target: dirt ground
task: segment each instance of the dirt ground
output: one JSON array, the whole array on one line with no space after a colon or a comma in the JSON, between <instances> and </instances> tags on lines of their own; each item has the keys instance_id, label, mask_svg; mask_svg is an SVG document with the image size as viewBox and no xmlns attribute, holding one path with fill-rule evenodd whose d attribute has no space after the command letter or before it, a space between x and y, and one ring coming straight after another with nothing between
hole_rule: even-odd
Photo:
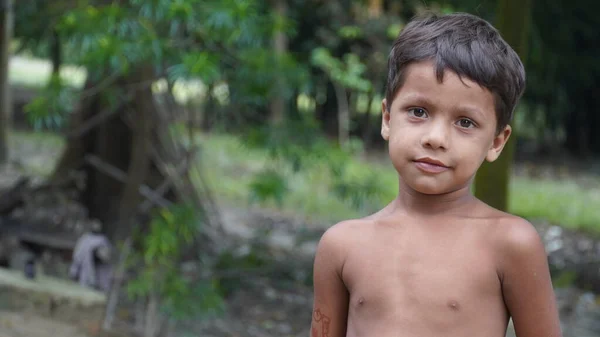
<instances>
[{"instance_id":1,"label":"dirt ground","mask_svg":"<svg viewBox=\"0 0 600 337\"><path fill-rule=\"evenodd\" d=\"M50 320L26 313L4 312L0 312L0 337L84 337L88 336L81 330L71 325Z\"/></svg>"}]
</instances>

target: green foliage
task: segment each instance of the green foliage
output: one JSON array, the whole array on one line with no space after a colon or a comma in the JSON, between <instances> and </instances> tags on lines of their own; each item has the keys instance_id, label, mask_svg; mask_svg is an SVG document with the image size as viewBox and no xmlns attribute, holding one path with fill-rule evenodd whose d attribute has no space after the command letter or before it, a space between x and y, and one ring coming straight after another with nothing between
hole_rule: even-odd
<instances>
[{"instance_id":1,"label":"green foliage","mask_svg":"<svg viewBox=\"0 0 600 337\"><path fill-rule=\"evenodd\" d=\"M72 86L65 85L64 81L61 77L56 75L51 77L49 81L40 94L33 101L26 105L25 109L29 122L38 130L42 128L51 129L59 129L64 126L78 99L78 94Z\"/></svg>"},{"instance_id":2,"label":"green foliage","mask_svg":"<svg viewBox=\"0 0 600 337\"><path fill-rule=\"evenodd\" d=\"M556 271L558 275L553 277L552 280L553 286L557 288L567 288L573 286L577 278L577 273L573 271Z\"/></svg>"},{"instance_id":3,"label":"green foliage","mask_svg":"<svg viewBox=\"0 0 600 337\"><path fill-rule=\"evenodd\" d=\"M201 229L198 215L193 207L186 205L177 205L167 209L162 209L156 213L149 226L149 231L140 237L140 249L133 253L128 264L137 268L141 268L136 278L126 285L129 295L135 298L157 294L161 300L162 308L171 318L177 319L218 312L223 309L223 302L216 289L217 285L212 278L187 280L182 274L180 263L186 248L191 245Z\"/></svg>"},{"instance_id":4,"label":"green foliage","mask_svg":"<svg viewBox=\"0 0 600 337\"><path fill-rule=\"evenodd\" d=\"M378 206L381 202L381 195L384 188L381 180L373 171L361 177L361 176L352 175L344 171L337 173L333 170L332 181L332 189L335 195L341 199L349 201L351 206L357 209L369 209Z\"/></svg>"},{"instance_id":5,"label":"green foliage","mask_svg":"<svg viewBox=\"0 0 600 337\"><path fill-rule=\"evenodd\" d=\"M318 169L325 170L331 178L331 196L336 197L358 209L372 206L381 194L381 183L375 172L357 174L349 168L353 155L363 147L356 139L351 142L352 146L343 149L336 145L332 144L323 136L314 122L303 120L299 121L287 121L275 128L268 127L251 130L244 139L244 146L250 149L265 149L269 159L262 169L257 171L249 184L250 202L265 202L269 200L274 200L277 206L281 207L286 194L292 192L288 182L302 171Z\"/></svg>"},{"instance_id":6,"label":"green foliage","mask_svg":"<svg viewBox=\"0 0 600 337\"><path fill-rule=\"evenodd\" d=\"M248 251L240 254L229 250L222 253L215 264L214 269L217 275L218 282L216 288L221 296L226 297L230 295L234 290L238 289L242 286L243 278L239 275L255 271L265 267L270 263L271 258L267 256L267 248L262 245L254 243L250 246Z\"/></svg>"},{"instance_id":7,"label":"green foliage","mask_svg":"<svg viewBox=\"0 0 600 337\"><path fill-rule=\"evenodd\" d=\"M396 23L390 25L387 30L387 34L388 38L393 39L395 39L400 33L404 27L404 25L400 23Z\"/></svg>"},{"instance_id":8,"label":"green foliage","mask_svg":"<svg viewBox=\"0 0 600 337\"><path fill-rule=\"evenodd\" d=\"M273 169L267 169L256 174L253 180L250 184L250 200L253 202L264 202L272 199L280 206L282 205L285 194L289 189L287 185L287 182L284 176Z\"/></svg>"},{"instance_id":9,"label":"green foliage","mask_svg":"<svg viewBox=\"0 0 600 337\"><path fill-rule=\"evenodd\" d=\"M327 49L321 47L314 50L312 54L312 64L326 72L331 79L347 88L365 92L371 90L372 85L369 80L365 79L363 75L367 69L366 68L357 55L350 53L346 54L342 60L333 57Z\"/></svg>"},{"instance_id":10,"label":"green foliage","mask_svg":"<svg viewBox=\"0 0 600 337\"><path fill-rule=\"evenodd\" d=\"M345 39L357 39L363 36L363 33L360 27L352 25L353 26L344 26L340 28L338 32L341 37Z\"/></svg>"},{"instance_id":11,"label":"green foliage","mask_svg":"<svg viewBox=\"0 0 600 337\"><path fill-rule=\"evenodd\" d=\"M272 35L279 30L291 35L294 30L294 22L272 13L262 0L179 0L175 1L163 0L147 1L131 0L101 4L95 1L66 2L51 20L39 20L46 18L44 10L50 10L45 1L32 0L17 13L18 26L23 28L16 33L23 46L38 55L47 56L51 35L41 33L49 30L59 35L66 61L82 66L87 70L88 76L98 82L109 77L121 80L138 69L152 69L156 80L166 78L172 83L182 80L199 80L205 85L224 83L231 88L232 98L236 103L266 107L271 97L282 96L290 99L297 88L305 86L307 72L305 67L299 65L291 54L274 55L271 48ZM40 111L30 113L32 119L50 116L55 112L49 110L44 116ZM36 104L39 111L44 103L49 104L50 98L45 98ZM38 123L46 123L53 118L48 117ZM57 86L53 86L57 95L61 96Z\"/></svg>"}]
</instances>

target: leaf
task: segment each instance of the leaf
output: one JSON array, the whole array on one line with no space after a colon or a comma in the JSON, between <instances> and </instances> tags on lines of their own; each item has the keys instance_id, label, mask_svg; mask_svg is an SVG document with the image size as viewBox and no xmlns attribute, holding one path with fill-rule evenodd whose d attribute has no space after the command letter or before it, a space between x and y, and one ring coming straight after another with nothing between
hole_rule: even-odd
<instances>
[{"instance_id":1,"label":"leaf","mask_svg":"<svg viewBox=\"0 0 600 337\"><path fill-rule=\"evenodd\" d=\"M264 202L271 199L281 206L283 202L283 196L288 190L287 182L283 175L272 169L267 169L255 175L251 182L249 187L250 193L250 199L253 201Z\"/></svg>"}]
</instances>

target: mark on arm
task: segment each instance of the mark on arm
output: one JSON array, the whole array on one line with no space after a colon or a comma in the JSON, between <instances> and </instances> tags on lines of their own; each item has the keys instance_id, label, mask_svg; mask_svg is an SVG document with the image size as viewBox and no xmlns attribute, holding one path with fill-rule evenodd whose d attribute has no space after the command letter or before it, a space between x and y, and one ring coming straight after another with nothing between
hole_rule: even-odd
<instances>
[{"instance_id":1,"label":"mark on arm","mask_svg":"<svg viewBox=\"0 0 600 337\"><path fill-rule=\"evenodd\" d=\"M329 332L330 318L325 315L321 313L320 309L316 309L313 314L313 319L315 323L312 328L311 337L329 337ZM321 334L319 334L318 324L321 328Z\"/></svg>"}]
</instances>

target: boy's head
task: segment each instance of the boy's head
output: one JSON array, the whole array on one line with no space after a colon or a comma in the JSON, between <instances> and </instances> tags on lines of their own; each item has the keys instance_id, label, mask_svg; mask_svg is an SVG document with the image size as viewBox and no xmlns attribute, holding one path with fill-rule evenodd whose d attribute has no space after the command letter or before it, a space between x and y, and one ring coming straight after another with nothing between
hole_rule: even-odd
<instances>
[{"instance_id":1,"label":"boy's head","mask_svg":"<svg viewBox=\"0 0 600 337\"><path fill-rule=\"evenodd\" d=\"M514 110L525 88L525 72L524 67L518 55L502 38L497 30L485 20L469 14L458 13L442 16L430 15L416 19L407 24L395 41L388 60L388 75L386 91L386 99L389 107L398 91L402 88L406 68L413 63L423 61L434 61L437 79L442 81L446 70L450 70L461 77L465 77L487 89L494 95L497 120L497 132L501 131L511 121Z\"/></svg>"},{"instance_id":2,"label":"boy's head","mask_svg":"<svg viewBox=\"0 0 600 337\"><path fill-rule=\"evenodd\" d=\"M382 136L388 141L391 159L403 182L415 190L427 194L438 194L450 192L467 186L484 160L493 161L497 159L511 133L509 122L525 86L525 72L519 57L490 24L479 18L466 14L453 14L444 16L431 16L413 21L406 26L397 39L390 54L387 92L383 104Z\"/></svg>"}]
</instances>

